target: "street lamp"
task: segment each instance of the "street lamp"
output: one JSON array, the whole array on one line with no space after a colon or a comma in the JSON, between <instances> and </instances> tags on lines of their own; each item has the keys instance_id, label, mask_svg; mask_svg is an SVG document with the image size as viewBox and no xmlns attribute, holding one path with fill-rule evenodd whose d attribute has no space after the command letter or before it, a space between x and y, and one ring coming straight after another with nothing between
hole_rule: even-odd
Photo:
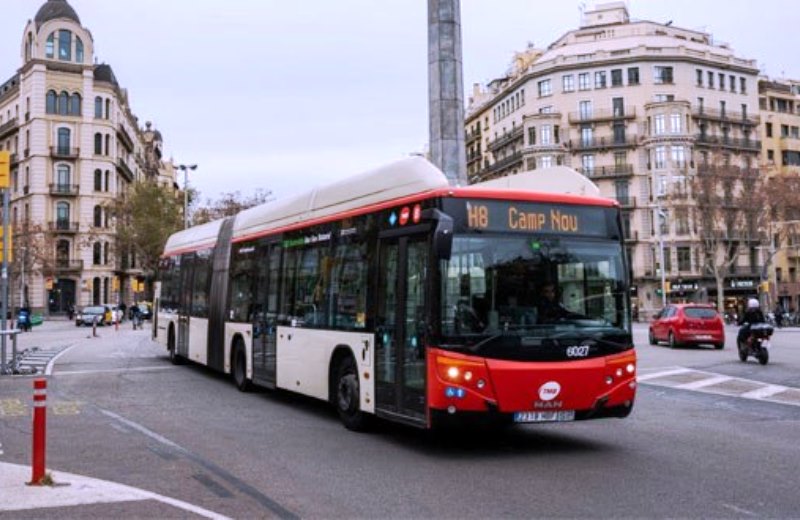
<instances>
[{"instance_id":1,"label":"street lamp","mask_svg":"<svg viewBox=\"0 0 800 520\"><path fill-rule=\"evenodd\" d=\"M184 229L189 228L188 207L188 174L189 170L195 171L197 167L197 164L185 165L181 164L176 167L184 172Z\"/></svg>"},{"instance_id":2,"label":"street lamp","mask_svg":"<svg viewBox=\"0 0 800 520\"><path fill-rule=\"evenodd\" d=\"M659 257L661 281L661 285L662 307L666 307L667 298L666 289L664 247L663 232L662 234L661 225L662 219L666 220L667 216L663 211L661 205L661 195L657 195L655 198L656 202L656 214L657 218L656 227L659 246Z\"/></svg>"}]
</instances>

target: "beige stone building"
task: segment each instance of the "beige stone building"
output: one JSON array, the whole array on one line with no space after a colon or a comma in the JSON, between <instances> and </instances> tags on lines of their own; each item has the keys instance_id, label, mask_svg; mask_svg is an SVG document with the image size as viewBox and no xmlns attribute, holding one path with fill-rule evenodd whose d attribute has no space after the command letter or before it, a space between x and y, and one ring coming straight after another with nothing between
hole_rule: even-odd
<instances>
[{"instance_id":1,"label":"beige stone building","mask_svg":"<svg viewBox=\"0 0 800 520\"><path fill-rule=\"evenodd\" d=\"M465 119L468 174L471 182L549 166L567 165L580 171L595 181L604 195L620 201L633 278L632 298L643 318L661 308L659 247L663 239L665 276L672 288L670 300L716 298L716 284L702 269L697 231L692 212L679 198L700 163L723 160L735 166L756 167L760 156L758 70L755 61L737 56L729 46L715 41L710 34L649 21L632 21L624 3L610 3L585 12L580 28L569 31L545 49L529 48L515 56L507 73L485 86L474 86ZM730 277L725 280L726 303L732 306L758 290L760 256L756 243L745 244Z\"/></svg>"},{"instance_id":2,"label":"beige stone building","mask_svg":"<svg viewBox=\"0 0 800 520\"><path fill-rule=\"evenodd\" d=\"M149 123L143 129L131 111L127 91L121 87L109 65L95 63L93 36L66 0L47 0L23 29L20 50L21 67L0 87L0 148L11 152L10 220L14 229L14 260L11 264L11 308L26 300L34 310L48 314L62 312L70 305L128 302L134 298L131 281L142 279L135 256L115 249L113 224L103 205L125 193L127 186L139 179L156 179L174 187L174 173L162 160L162 137ZM9 55L3 63L12 63Z\"/></svg>"},{"instance_id":3,"label":"beige stone building","mask_svg":"<svg viewBox=\"0 0 800 520\"><path fill-rule=\"evenodd\" d=\"M761 138L763 143L762 168L768 175L800 175L800 81L794 80L762 78L759 82L759 105L761 116ZM785 310L791 309L797 311L800 307L800 279L797 274L800 269L800 243L797 239L800 234L800 215L785 215L784 219L770 224L770 234L773 238L772 250L773 262L767 262L770 297L769 302L772 307L779 302Z\"/></svg>"}]
</instances>

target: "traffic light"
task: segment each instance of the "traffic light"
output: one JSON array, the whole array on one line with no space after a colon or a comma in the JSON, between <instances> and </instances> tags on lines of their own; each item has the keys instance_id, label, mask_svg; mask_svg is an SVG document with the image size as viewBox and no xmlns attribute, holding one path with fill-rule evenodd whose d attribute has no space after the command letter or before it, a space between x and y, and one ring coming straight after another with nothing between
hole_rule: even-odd
<instances>
[{"instance_id":1,"label":"traffic light","mask_svg":"<svg viewBox=\"0 0 800 520\"><path fill-rule=\"evenodd\" d=\"M768 293L769 291L769 281L765 281L761 283L761 291L764 293Z\"/></svg>"},{"instance_id":2,"label":"traffic light","mask_svg":"<svg viewBox=\"0 0 800 520\"><path fill-rule=\"evenodd\" d=\"M0 151L0 188L8 188L10 184L9 178L10 178L10 151Z\"/></svg>"},{"instance_id":3,"label":"traffic light","mask_svg":"<svg viewBox=\"0 0 800 520\"><path fill-rule=\"evenodd\" d=\"M671 292L671 282L669 281L665 281L665 290L667 294L670 294Z\"/></svg>"}]
</instances>

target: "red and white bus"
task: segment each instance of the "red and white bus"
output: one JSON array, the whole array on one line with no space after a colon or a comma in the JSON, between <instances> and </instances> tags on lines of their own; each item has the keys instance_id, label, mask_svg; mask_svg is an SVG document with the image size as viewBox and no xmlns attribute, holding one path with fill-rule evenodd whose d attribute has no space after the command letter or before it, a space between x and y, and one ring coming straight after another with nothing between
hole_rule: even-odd
<instances>
[{"instance_id":1,"label":"red and white bus","mask_svg":"<svg viewBox=\"0 0 800 520\"><path fill-rule=\"evenodd\" d=\"M466 187L450 187L443 173L422 158L411 158L289 199L251 208L231 217L172 234L166 245L156 286L154 334L176 364L186 359L231 375L241 391L255 385L286 390L331 402L347 428L362 429L373 415L426 428L451 419L488 418L519 422L545 422L628 416L634 403L636 362L631 333L629 279L618 203L605 198L577 194L593 184L568 168L531 172ZM556 290L561 303L543 302L543 289ZM555 186L556 193L531 190L540 185Z\"/></svg>"}]
</instances>

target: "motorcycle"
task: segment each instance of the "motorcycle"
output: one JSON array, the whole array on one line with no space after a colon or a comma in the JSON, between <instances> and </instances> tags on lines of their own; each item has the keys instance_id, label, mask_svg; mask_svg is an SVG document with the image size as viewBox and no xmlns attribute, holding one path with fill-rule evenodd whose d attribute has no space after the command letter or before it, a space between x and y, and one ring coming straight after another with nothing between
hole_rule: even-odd
<instances>
[{"instance_id":1,"label":"motorcycle","mask_svg":"<svg viewBox=\"0 0 800 520\"><path fill-rule=\"evenodd\" d=\"M21 310L18 314L17 325L18 329L24 331L22 332L30 331L32 326L31 319L29 311Z\"/></svg>"},{"instance_id":2,"label":"motorcycle","mask_svg":"<svg viewBox=\"0 0 800 520\"><path fill-rule=\"evenodd\" d=\"M750 325L749 332L745 340L740 342L737 338L739 358L742 362L746 362L749 356L755 357L761 365L767 365L769 358L769 349L771 345L770 339L774 331L773 325L765 323L757 323Z\"/></svg>"}]
</instances>

